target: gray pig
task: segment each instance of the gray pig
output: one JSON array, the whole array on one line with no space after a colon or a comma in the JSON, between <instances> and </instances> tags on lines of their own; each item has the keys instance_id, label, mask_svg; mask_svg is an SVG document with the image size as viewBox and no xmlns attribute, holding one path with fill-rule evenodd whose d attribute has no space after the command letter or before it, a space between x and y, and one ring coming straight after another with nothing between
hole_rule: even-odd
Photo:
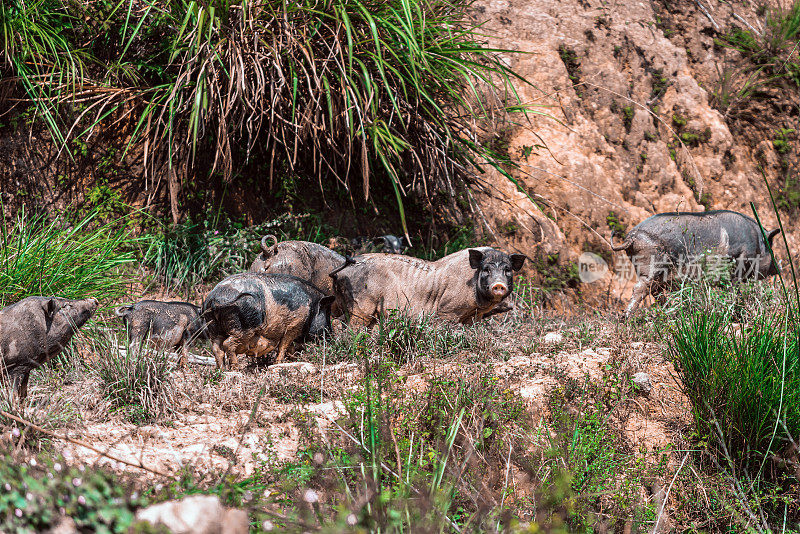
<instances>
[{"instance_id":1,"label":"gray pig","mask_svg":"<svg viewBox=\"0 0 800 534\"><path fill-rule=\"evenodd\" d=\"M293 343L316 339L331 331L331 307L335 298L324 293L306 281L291 275L248 272L229 276L218 284L208 295L203 303L202 314L207 323L217 368L223 368L225 355L229 358L232 367L238 366L238 354L252 354L258 357L277 349L276 363L280 363Z\"/></svg>"},{"instance_id":2,"label":"gray pig","mask_svg":"<svg viewBox=\"0 0 800 534\"><path fill-rule=\"evenodd\" d=\"M704 261L703 257L713 257L735 263L732 274L734 279L740 280L748 278L762 279L777 274L778 270L770 254L773 239L781 229L766 232L766 242L761 228L755 220L737 212L726 210L717 210L705 212L677 212L657 214L648 218L632 229L622 244L611 246L614 251L625 251L632 262L638 279L625 315L629 317L651 291L658 292L663 290L667 282L673 279L679 270L694 269Z\"/></svg>"},{"instance_id":3,"label":"gray pig","mask_svg":"<svg viewBox=\"0 0 800 534\"><path fill-rule=\"evenodd\" d=\"M413 314L430 313L448 320L469 324L477 320L512 308L507 299L513 290L513 274L522 268L526 256L519 254L510 254L488 247L482 247L459 251L434 262L400 255L370 254L348 259L346 263L331 273L337 294L349 316L348 324L352 327L372 325L379 314L383 314L390 310L405 310Z\"/></svg>"},{"instance_id":4,"label":"gray pig","mask_svg":"<svg viewBox=\"0 0 800 534\"><path fill-rule=\"evenodd\" d=\"M408 247L405 237L399 237L389 234L371 239L364 237L360 237L351 239L351 245L358 254L374 252L380 252L388 254L403 254Z\"/></svg>"},{"instance_id":5,"label":"gray pig","mask_svg":"<svg viewBox=\"0 0 800 534\"><path fill-rule=\"evenodd\" d=\"M57 297L47 297L35 296L23 299L18 302L0 310L0 357L2 361L2 377L8 377L22 399L27 396L27 386L30 372L61 352L77 330L85 324L98 307L98 301L93 298L78 300L73 300Z\"/></svg>"},{"instance_id":6,"label":"gray pig","mask_svg":"<svg viewBox=\"0 0 800 534\"><path fill-rule=\"evenodd\" d=\"M333 286L329 273L344 262L346 258L326 247L315 243L303 241L290 241L278 242L276 237L272 235L265 235L261 242L262 251L251 266L250 271L255 272L292 275L307 281L327 295L334 295ZM335 318L341 315L341 307L334 303L332 310ZM269 245L270 239L274 243Z\"/></svg>"},{"instance_id":7,"label":"gray pig","mask_svg":"<svg viewBox=\"0 0 800 534\"><path fill-rule=\"evenodd\" d=\"M205 330L205 323L200 316L200 307L187 302L174 301L168 302L149 300L143 300L131 305L118 307L115 311L116 315L121 318L126 327L131 344L138 344L147 339L154 342L161 347L174 350L181 349L180 366L184 367L188 360L188 345L195 339L199 337L207 337Z\"/></svg>"}]
</instances>

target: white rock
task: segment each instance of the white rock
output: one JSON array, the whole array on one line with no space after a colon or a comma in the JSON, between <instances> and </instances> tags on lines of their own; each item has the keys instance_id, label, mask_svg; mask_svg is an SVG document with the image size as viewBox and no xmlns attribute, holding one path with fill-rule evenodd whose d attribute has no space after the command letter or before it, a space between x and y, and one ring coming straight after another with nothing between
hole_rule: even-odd
<instances>
[{"instance_id":1,"label":"white rock","mask_svg":"<svg viewBox=\"0 0 800 534\"><path fill-rule=\"evenodd\" d=\"M225 510L217 496L198 495L187 497L179 501L170 501L148 507L137 512L136 516L137 520L149 522L155 526L161 525L165 526L174 534L238 534L248 532L249 525L247 514L240 510Z\"/></svg>"},{"instance_id":2,"label":"white rock","mask_svg":"<svg viewBox=\"0 0 800 534\"><path fill-rule=\"evenodd\" d=\"M643 392L643 393L648 394L650 393L653 387L648 374L644 372L637 372L632 377L632 381L635 387Z\"/></svg>"},{"instance_id":3,"label":"white rock","mask_svg":"<svg viewBox=\"0 0 800 534\"><path fill-rule=\"evenodd\" d=\"M557 344L563 342L563 335L558 332L549 332L544 337L544 342L550 344Z\"/></svg>"},{"instance_id":4,"label":"white rock","mask_svg":"<svg viewBox=\"0 0 800 534\"><path fill-rule=\"evenodd\" d=\"M78 534L78 530L76 525L73 519L69 517L62 517L54 527L47 531L48 534Z\"/></svg>"},{"instance_id":5,"label":"white rock","mask_svg":"<svg viewBox=\"0 0 800 534\"><path fill-rule=\"evenodd\" d=\"M313 374L317 372L316 366L308 362L290 362L271 365L268 369L269 372L279 373L280 371L297 372L303 374Z\"/></svg>"}]
</instances>

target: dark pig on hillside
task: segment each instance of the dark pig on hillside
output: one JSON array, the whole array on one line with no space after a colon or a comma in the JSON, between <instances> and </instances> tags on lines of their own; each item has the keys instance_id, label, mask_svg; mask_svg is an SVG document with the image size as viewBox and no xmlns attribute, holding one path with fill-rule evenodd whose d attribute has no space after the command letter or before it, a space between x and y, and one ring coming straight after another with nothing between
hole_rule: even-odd
<instances>
[{"instance_id":1,"label":"dark pig on hillside","mask_svg":"<svg viewBox=\"0 0 800 534\"><path fill-rule=\"evenodd\" d=\"M513 274L522 268L526 256L519 254L510 254L488 247L480 247L460 251L433 262L405 256L382 254L367 254L351 259L331 273L337 294L349 316L349 326L354 327L372 324L379 315L391 310L404 310L412 314L430 313L445 319L468 324L498 312L509 311L512 307L508 299L513 289Z\"/></svg>"},{"instance_id":2,"label":"dark pig on hillside","mask_svg":"<svg viewBox=\"0 0 800 534\"><path fill-rule=\"evenodd\" d=\"M57 297L34 296L23 299L18 302L0 310L0 357L2 361L1 378L7 377L22 399L27 396L27 386L30 372L61 352L79 328L86 323L98 307L98 301L93 298L74 300Z\"/></svg>"},{"instance_id":3,"label":"dark pig on hillside","mask_svg":"<svg viewBox=\"0 0 800 534\"><path fill-rule=\"evenodd\" d=\"M356 253L364 253L379 252L389 254L403 254L405 250L410 247L404 236L399 238L394 235L388 234L370 239L366 237L359 237L351 239L351 246L355 249Z\"/></svg>"},{"instance_id":4,"label":"dark pig on hillside","mask_svg":"<svg viewBox=\"0 0 800 534\"><path fill-rule=\"evenodd\" d=\"M315 243L303 241L288 241L278 242L276 237L272 235L265 235L261 242L262 251L251 266L250 271L255 272L277 274L289 274L307 281L327 295L334 295L332 281L328 274L346 260L343 256L324 246ZM342 313L335 303L332 309L335 318Z\"/></svg>"},{"instance_id":5,"label":"dark pig on hillside","mask_svg":"<svg viewBox=\"0 0 800 534\"><path fill-rule=\"evenodd\" d=\"M227 355L233 368L238 364L238 354L251 354L255 356L264 356L277 349L276 363L280 363L293 344L313 340L331 332L331 307L335 297L325 294L308 282L292 275L249 272L230 276L219 283L208 295L203 303L202 314L208 325L209 336L218 368L222 368Z\"/></svg>"},{"instance_id":6,"label":"dark pig on hillside","mask_svg":"<svg viewBox=\"0 0 800 534\"><path fill-rule=\"evenodd\" d=\"M649 292L660 292L677 276L696 276L713 266L718 277L720 268L729 271L733 279L763 279L779 273L770 253L774 237L779 233L779 229L762 233L762 229L756 221L745 215L730 210L715 210L706 212L677 212L657 214L646 219L631 230L621 244L611 246L614 251L624 250L632 262L639 280L634 288L631 300L626 310L626 316L630 316Z\"/></svg>"},{"instance_id":7,"label":"dark pig on hillside","mask_svg":"<svg viewBox=\"0 0 800 534\"><path fill-rule=\"evenodd\" d=\"M200 315L200 307L187 302L175 301L168 302L152 300L143 300L133 304L116 308L115 312L117 316L121 318L126 327L131 344L138 344L148 339L160 347L174 350L181 349L180 366L185 366L188 360L188 347L191 342L199 337L207 337L205 330L205 322Z\"/></svg>"}]
</instances>

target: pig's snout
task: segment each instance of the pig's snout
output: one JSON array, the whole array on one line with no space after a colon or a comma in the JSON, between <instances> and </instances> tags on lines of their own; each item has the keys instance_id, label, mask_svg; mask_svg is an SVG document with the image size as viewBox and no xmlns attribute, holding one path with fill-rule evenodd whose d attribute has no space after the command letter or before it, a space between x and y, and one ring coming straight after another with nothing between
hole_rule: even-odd
<instances>
[{"instance_id":1,"label":"pig's snout","mask_svg":"<svg viewBox=\"0 0 800 534\"><path fill-rule=\"evenodd\" d=\"M505 284L501 283L495 283L491 288L491 292L493 296L504 297L508 294L508 288Z\"/></svg>"}]
</instances>

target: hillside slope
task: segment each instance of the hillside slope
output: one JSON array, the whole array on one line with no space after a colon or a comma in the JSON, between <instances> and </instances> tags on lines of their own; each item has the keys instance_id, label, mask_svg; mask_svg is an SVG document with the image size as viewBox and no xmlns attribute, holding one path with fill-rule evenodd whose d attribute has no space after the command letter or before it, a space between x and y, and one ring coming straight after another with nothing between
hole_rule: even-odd
<instances>
[{"instance_id":1,"label":"hillside slope","mask_svg":"<svg viewBox=\"0 0 800 534\"><path fill-rule=\"evenodd\" d=\"M512 157L518 159L521 168L511 171L527 196L498 174L486 179L501 201L482 194L483 210L493 227L510 230L497 233L498 240L531 255L560 253L560 262L575 261L582 251L591 250L610 259L609 237L613 228L630 228L653 213L675 210L729 209L751 214L750 201L770 227L776 224L761 170L784 204L790 245L795 243L791 190L797 154L791 139L798 128L798 92L796 84L784 79L757 86L752 94L737 98L754 67L744 55L725 43L725 37L748 24L770 35L764 19L775 12L737 3L663 2L564 0L496 0L476 2L474 14L494 40L493 45L522 52L508 57L509 64L532 84L516 83L522 99L550 116L531 115L498 132Z\"/></svg>"}]
</instances>

